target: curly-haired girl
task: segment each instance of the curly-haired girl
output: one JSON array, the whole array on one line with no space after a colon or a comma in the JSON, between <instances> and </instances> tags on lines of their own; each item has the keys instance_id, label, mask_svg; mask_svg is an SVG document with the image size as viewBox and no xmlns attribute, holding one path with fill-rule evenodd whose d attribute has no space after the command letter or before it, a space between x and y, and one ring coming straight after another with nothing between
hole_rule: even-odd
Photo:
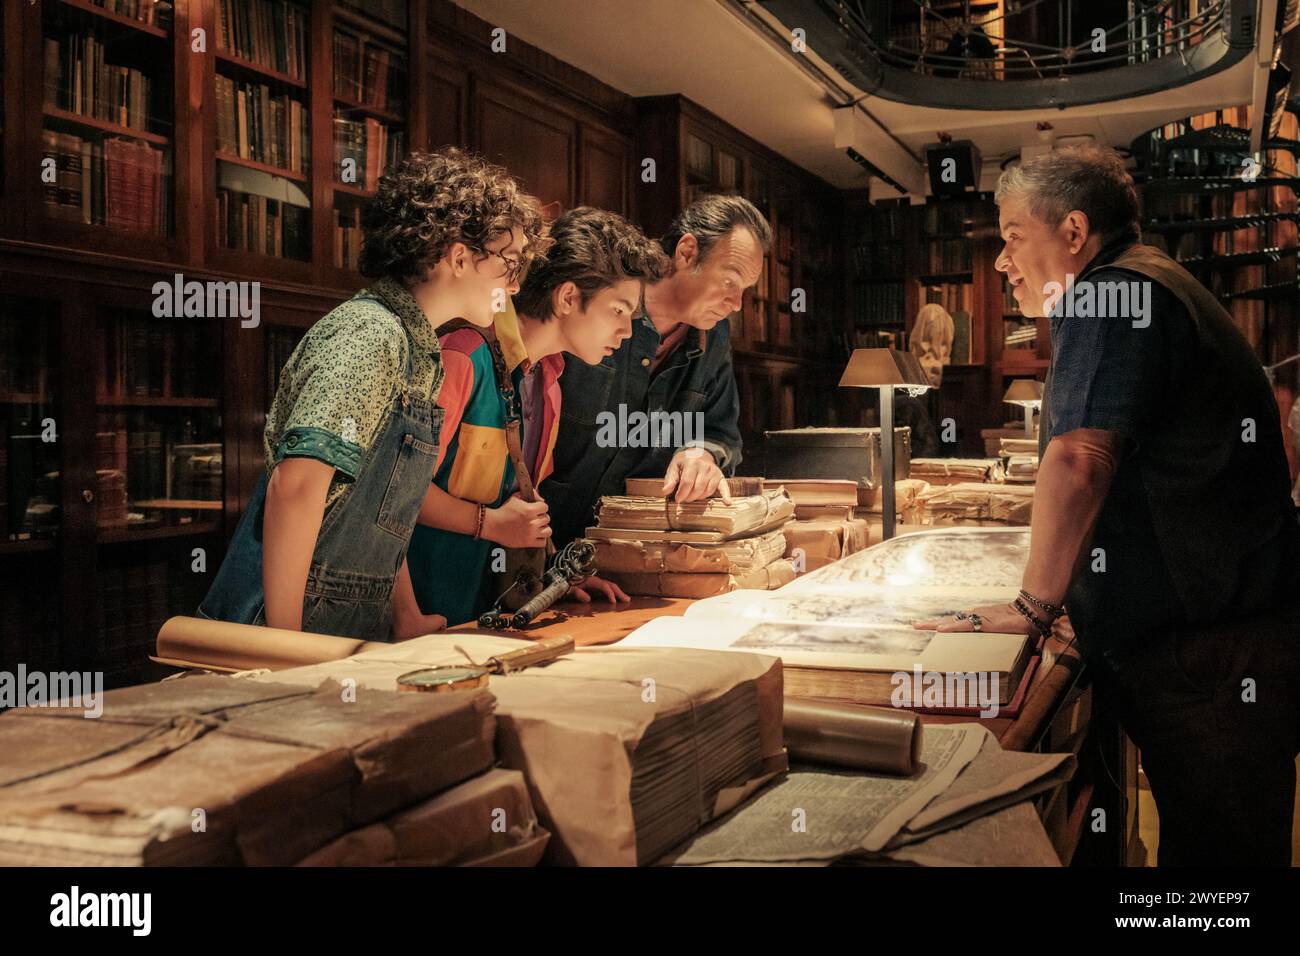
<instances>
[{"instance_id":1,"label":"curly-haired girl","mask_svg":"<svg viewBox=\"0 0 1300 956\"><path fill-rule=\"evenodd\" d=\"M364 241L360 269L374 283L320 319L299 344L284 369L264 432L265 469L199 615L216 619L374 640L406 637L439 629L445 622L438 614L408 618L403 602L394 616L391 601L395 587L410 588L405 559L408 542L435 466L442 415L436 404L444 373L436 329L455 318L486 327L545 244L540 206L500 167L450 147L434 153L412 153L380 180L378 191L363 213Z\"/></svg>"}]
</instances>

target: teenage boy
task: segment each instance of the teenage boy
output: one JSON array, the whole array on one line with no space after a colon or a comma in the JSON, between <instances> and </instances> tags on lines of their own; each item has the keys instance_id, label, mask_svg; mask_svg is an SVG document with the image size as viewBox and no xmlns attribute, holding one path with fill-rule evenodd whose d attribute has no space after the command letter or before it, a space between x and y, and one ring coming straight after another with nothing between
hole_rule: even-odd
<instances>
[{"instance_id":1,"label":"teenage boy","mask_svg":"<svg viewBox=\"0 0 1300 956\"><path fill-rule=\"evenodd\" d=\"M511 306L495 316L490 337L469 328L448 333L441 340L446 377L438 404L445 412L440 463L425 499L408 557L414 590L421 612L444 615L452 625L473 619L494 601L491 568L502 548L544 548L550 536L548 505L519 497L516 472L508 446L507 422L516 417L520 423L520 457L534 485L550 475L561 410L560 378L567 356L592 366L612 355L629 335L645 282L655 282L669 265L658 245L617 214L586 207L564 213L550 226L548 252L531 267ZM592 577L585 586L600 590L612 601L629 599L615 585ZM578 600L590 600L586 590L575 591Z\"/></svg>"},{"instance_id":2,"label":"teenage boy","mask_svg":"<svg viewBox=\"0 0 1300 956\"><path fill-rule=\"evenodd\" d=\"M362 214L365 239L359 268L374 284L318 320L295 350L283 371L263 437L267 464L199 614L214 619L381 641L434 631L445 624L439 616L407 617L411 601L393 601L394 588L410 590L405 564L407 545L436 462L442 413L435 404L445 375L435 330L456 317L481 327L491 324L493 299L517 289L518 278L542 243L543 224L537 199L522 193L505 169L451 148L434 153L413 153L380 180L378 194Z\"/></svg>"}]
</instances>

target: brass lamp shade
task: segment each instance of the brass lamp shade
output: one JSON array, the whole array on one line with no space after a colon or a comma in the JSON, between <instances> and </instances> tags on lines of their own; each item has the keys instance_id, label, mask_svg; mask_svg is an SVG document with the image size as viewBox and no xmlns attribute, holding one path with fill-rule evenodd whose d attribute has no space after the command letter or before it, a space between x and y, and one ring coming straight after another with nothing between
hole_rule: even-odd
<instances>
[{"instance_id":1,"label":"brass lamp shade","mask_svg":"<svg viewBox=\"0 0 1300 956\"><path fill-rule=\"evenodd\" d=\"M1044 383L1031 379L1018 379L1013 381L1005 393L1003 401L1010 404L1016 404L1024 406L1036 406L1041 405L1044 393Z\"/></svg>"},{"instance_id":2,"label":"brass lamp shade","mask_svg":"<svg viewBox=\"0 0 1300 956\"><path fill-rule=\"evenodd\" d=\"M901 352L891 348L855 349L838 384L842 387L875 387L904 386L930 388L931 384L916 356L909 352Z\"/></svg>"}]
</instances>

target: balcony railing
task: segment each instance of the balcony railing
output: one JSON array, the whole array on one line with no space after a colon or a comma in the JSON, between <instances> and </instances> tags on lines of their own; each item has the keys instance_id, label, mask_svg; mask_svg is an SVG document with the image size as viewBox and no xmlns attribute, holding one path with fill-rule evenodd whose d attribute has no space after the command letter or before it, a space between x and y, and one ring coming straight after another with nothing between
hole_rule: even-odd
<instances>
[{"instance_id":1,"label":"balcony railing","mask_svg":"<svg viewBox=\"0 0 1300 956\"><path fill-rule=\"evenodd\" d=\"M1103 4L1078 0L759 0L783 25L804 27L809 47L864 91L887 99L939 107L988 110L1077 105L1139 95L1177 86L1230 67L1254 48L1258 0L1134 0L1110 5L1116 12L1108 17Z\"/></svg>"}]
</instances>

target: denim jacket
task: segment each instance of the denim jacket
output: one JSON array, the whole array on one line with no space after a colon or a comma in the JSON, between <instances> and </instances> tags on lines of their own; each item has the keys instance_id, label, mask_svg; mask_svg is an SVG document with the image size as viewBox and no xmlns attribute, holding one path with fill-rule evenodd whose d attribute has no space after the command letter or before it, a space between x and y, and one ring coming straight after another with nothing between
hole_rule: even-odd
<instances>
[{"instance_id":1,"label":"denim jacket","mask_svg":"<svg viewBox=\"0 0 1300 956\"><path fill-rule=\"evenodd\" d=\"M738 392L733 368L728 323L724 320L706 333L690 330L686 339L651 377L651 368L661 337L643 310L632 321L633 335L613 354L594 367L566 354L559 432L554 452L555 472L539 488L547 503L557 548L577 537L594 521L594 507L601 496L623 494L626 477L662 477L678 447L662 442L650 444L633 429L621 429L619 424L656 412L680 413L694 423L702 420L703 437L690 428L690 441L677 442L706 448L727 475L732 475L741 460ZM684 427L671 438L688 437Z\"/></svg>"}]
</instances>

